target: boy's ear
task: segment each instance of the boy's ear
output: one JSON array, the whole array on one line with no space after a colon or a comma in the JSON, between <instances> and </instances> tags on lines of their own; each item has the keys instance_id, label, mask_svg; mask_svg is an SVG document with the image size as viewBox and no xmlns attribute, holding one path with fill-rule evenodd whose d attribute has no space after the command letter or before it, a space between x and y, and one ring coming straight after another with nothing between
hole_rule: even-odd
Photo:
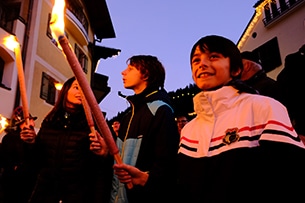
<instances>
[{"instance_id":1,"label":"boy's ear","mask_svg":"<svg viewBox=\"0 0 305 203\"><path fill-rule=\"evenodd\" d=\"M241 71L242 71L240 67L237 71L231 73L232 75L230 76L236 77L240 75L241 75Z\"/></svg>"},{"instance_id":2,"label":"boy's ear","mask_svg":"<svg viewBox=\"0 0 305 203\"><path fill-rule=\"evenodd\" d=\"M148 75L147 74L143 74L145 75L142 75L142 79L145 81L149 80L148 79Z\"/></svg>"}]
</instances>

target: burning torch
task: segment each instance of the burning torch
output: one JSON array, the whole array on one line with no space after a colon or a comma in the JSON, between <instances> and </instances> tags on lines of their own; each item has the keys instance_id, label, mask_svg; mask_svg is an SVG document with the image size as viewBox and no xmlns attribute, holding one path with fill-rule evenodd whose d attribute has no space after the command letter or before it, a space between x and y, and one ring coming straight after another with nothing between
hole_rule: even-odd
<instances>
[{"instance_id":1,"label":"burning torch","mask_svg":"<svg viewBox=\"0 0 305 203\"><path fill-rule=\"evenodd\" d=\"M50 24L50 27L52 31L52 35L54 39L58 39L58 41L75 76L88 103L99 129L102 134L109 149L110 154L114 156L115 161L120 164L122 161L120 156L119 151L113 138L112 134L106 121L99 106L87 80L85 75L75 54L71 48L71 46L68 40L64 34L64 16L65 2L62 0L56 0L52 12L52 16ZM131 183L126 186L132 189L132 185Z\"/></svg>"},{"instance_id":2,"label":"burning torch","mask_svg":"<svg viewBox=\"0 0 305 203\"><path fill-rule=\"evenodd\" d=\"M18 78L20 91L22 103L23 111L24 118L27 125L29 124L29 117L28 102L26 92L26 88L24 74L22 59L21 54L20 45L18 41L16 36L12 35L8 36L9 37L4 38L4 45L9 49L15 52L16 64L18 72Z\"/></svg>"}]
</instances>

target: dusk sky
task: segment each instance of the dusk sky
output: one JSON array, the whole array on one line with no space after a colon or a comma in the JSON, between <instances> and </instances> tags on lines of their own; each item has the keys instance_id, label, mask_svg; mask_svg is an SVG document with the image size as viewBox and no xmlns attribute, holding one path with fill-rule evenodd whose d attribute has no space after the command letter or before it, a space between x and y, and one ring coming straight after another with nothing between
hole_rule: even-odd
<instances>
[{"instance_id":1,"label":"dusk sky","mask_svg":"<svg viewBox=\"0 0 305 203\"><path fill-rule=\"evenodd\" d=\"M97 72L109 76L108 86L111 87L111 91L100 104L101 110L107 113L105 118L110 119L117 115L117 113L125 110L129 105L126 100L118 96L118 90L127 95L135 94L130 90L126 90L123 85L121 72L127 67L126 60L133 55L154 55L161 61L166 70L165 88L168 92L183 88L193 83L191 76L190 64L189 57L191 48L195 42L203 36L214 34L226 37L237 43L242 34L255 11L253 6L258 0L150 0L131 0L127 1L115 0L106 0L116 35L116 38L110 39L104 39L99 45L117 49L121 49L121 53L118 57L114 58L101 59Z\"/></svg>"}]
</instances>

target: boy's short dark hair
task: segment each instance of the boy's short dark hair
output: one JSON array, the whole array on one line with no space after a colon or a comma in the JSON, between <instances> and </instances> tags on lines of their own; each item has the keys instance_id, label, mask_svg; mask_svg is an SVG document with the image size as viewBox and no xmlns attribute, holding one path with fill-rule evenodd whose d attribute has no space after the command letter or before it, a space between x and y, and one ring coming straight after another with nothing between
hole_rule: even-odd
<instances>
[{"instance_id":1,"label":"boy's short dark hair","mask_svg":"<svg viewBox=\"0 0 305 203\"><path fill-rule=\"evenodd\" d=\"M192 61L193 56L197 46L198 46L201 52L205 52L207 51L212 52L216 52L221 54L225 57L229 57L230 59L230 71L232 78L239 78L241 77L241 73L243 69L243 65L241 55L239 50L237 46L230 40L224 37L215 35L211 35L200 38L194 45L193 45L190 56L190 61ZM234 77L234 73L238 72L240 69L240 74Z\"/></svg>"}]
</instances>

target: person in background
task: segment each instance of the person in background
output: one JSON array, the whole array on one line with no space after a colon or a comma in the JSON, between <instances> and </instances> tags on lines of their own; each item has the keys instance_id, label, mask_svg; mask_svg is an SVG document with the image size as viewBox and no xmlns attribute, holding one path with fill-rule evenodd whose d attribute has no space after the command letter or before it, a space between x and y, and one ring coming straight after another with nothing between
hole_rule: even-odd
<instances>
[{"instance_id":1,"label":"person in background","mask_svg":"<svg viewBox=\"0 0 305 203\"><path fill-rule=\"evenodd\" d=\"M21 129L29 128L33 130L31 132L26 139L25 137L26 142L30 143L34 140L36 136L36 132L34 130L36 117L33 117L30 113L29 121L28 125L25 121L23 113L23 109L20 105L14 109L12 116L10 125L4 130L8 133L3 137L0 150L0 154L1 166L3 169L3 171L1 183L3 191L3 203L26 203L30 196L34 187L37 176L37 168L35 159L31 156L25 157L24 151L27 146L21 138L20 136Z\"/></svg>"},{"instance_id":2,"label":"person in background","mask_svg":"<svg viewBox=\"0 0 305 203\"><path fill-rule=\"evenodd\" d=\"M281 95L281 91L280 91L276 81L268 76L262 67L260 62L258 56L252 52L248 51L245 51L241 53L241 54L243 65L243 70L241 74L241 78L240 79L255 89L258 90L259 94L271 97L279 101L281 101L282 100Z\"/></svg>"},{"instance_id":3,"label":"person in background","mask_svg":"<svg viewBox=\"0 0 305 203\"><path fill-rule=\"evenodd\" d=\"M128 66L122 73L124 88L133 90L135 95L125 97L130 103L131 107L130 112L127 112L121 120L119 134L116 141L118 147L122 158L123 164L115 163L113 167L115 173L112 192L112 202L121 203L138 203L175 202L176 195L176 159L179 141L179 135L175 119L173 110L170 103L170 99L164 88L165 74L165 70L162 64L157 57L149 55L135 55L127 60ZM130 184L134 187L128 187L124 184ZM104 147L101 143L100 147Z\"/></svg>"},{"instance_id":4,"label":"person in background","mask_svg":"<svg viewBox=\"0 0 305 203\"><path fill-rule=\"evenodd\" d=\"M113 119L112 126L113 131L117 137L118 136L120 125L120 121L118 119L115 119L114 121Z\"/></svg>"},{"instance_id":5,"label":"person in background","mask_svg":"<svg viewBox=\"0 0 305 203\"><path fill-rule=\"evenodd\" d=\"M302 92L304 92L305 88L305 83L303 82L304 78L303 77L305 73L305 44L300 47L298 51L287 55L285 58L284 69L279 73L277 77L277 81L282 92L283 96L283 102L285 106L286 106L295 129L305 144L305 106L303 100L303 96Z\"/></svg>"},{"instance_id":6,"label":"person in background","mask_svg":"<svg viewBox=\"0 0 305 203\"><path fill-rule=\"evenodd\" d=\"M176 121L178 129L179 134L181 134L181 131L182 129L189 121L188 117L185 115L179 115L176 117Z\"/></svg>"},{"instance_id":7,"label":"person in background","mask_svg":"<svg viewBox=\"0 0 305 203\"><path fill-rule=\"evenodd\" d=\"M303 188L298 186L305 182L305 178L302 174L304 167L305 147L293 127L290 120L285 107L278 101L270 97L259 95L249 86L240 80L243 67L241 55L236 45L230 40L224 37L216 35L208 35L198 40L191 49L190 58L192 77L195 83L202 91L194 96L194 110L198 115L185 125L182 131L178 154L178 174L179 202L258 202L262 201L279 202L283 201L292 202L297 202L302 198Z\"/></svg>"},{"instance_id":8,"label":"person in background","mask_svg":"<svg viewBox=\"0 0 305 203\"><path fill-rule=\"evenodd\" d=\"M38 178L29 203L56 203L60 202L67 203L87 203L108 202L110 195L113 159L109 156L103 156L97 155L95 150L91 150L90 145L90 136L95 133L90 131L82 103L81 91L78 83L74 76L65 82L60 92L57 100L54 106L44 119L32 147L36 155L36 159L40 166ZM21 132L25 134L29 133L29 129Z\"/></svg>"}]
</instances>

